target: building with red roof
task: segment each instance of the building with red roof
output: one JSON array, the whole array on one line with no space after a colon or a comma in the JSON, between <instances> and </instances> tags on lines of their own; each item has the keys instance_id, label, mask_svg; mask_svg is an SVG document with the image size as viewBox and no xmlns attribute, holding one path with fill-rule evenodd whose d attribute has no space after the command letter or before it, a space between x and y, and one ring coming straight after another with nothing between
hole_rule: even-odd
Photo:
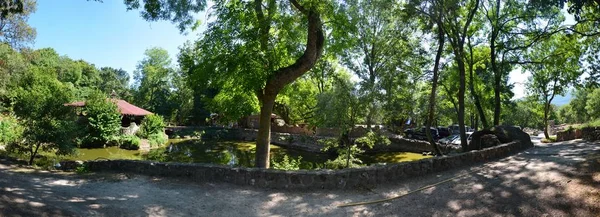
<instances>
[{"instance_id":1,"label":"building with red roof","mask_svg":"<svg viewBox=\"0 0 600 217\"><path fill-rule=\"evenodd\" d=\"M129 103L127 101L119 99L106 99L111 101L117 105L118 109L122 116L122 127L128 127L131 122L136 122L137 125L140 125L141 120L147 115L153 114L153 113ZM78 102L68 103L64 104L64 106L77 107L85 107L85 101L76 101Z\"/></svg>"}]
</instances>

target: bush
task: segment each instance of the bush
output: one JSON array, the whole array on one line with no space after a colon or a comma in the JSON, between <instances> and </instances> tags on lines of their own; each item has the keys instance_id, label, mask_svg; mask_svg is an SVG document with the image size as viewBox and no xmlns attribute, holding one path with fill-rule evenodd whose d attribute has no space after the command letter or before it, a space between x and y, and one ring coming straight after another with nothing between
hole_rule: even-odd
<instances>
[{"instance_id":1,"label":"bush","mask_svg":"<svg viewBox=\"0 0 600 217\"><path fill-rule=\"evenodd\" d=\"M11 115L1 115L0 113L0 144L7 144L19 141L22 137L23 136L24 128L23 127L15 117Z\"/></svg>"},{"instance_id":2,"label":"bush","mask_svg":"<svg viewBox=\"0 0 600 217\"><path fill-rule=\"evenodd\" d=\"M122 136L119 140L119 146L121 149L134 150L139 150L141 142L141 139L136 136Z\"/></svg>"},{"instance_id":3,"label":"bush","mask_svg":"<svg viewBox=\"0 0 600 217\"><path fill-rule=\"evenodd\" d=\"M120 135L121 121L121 115L116 104L108 100L102 93L95 93L90 96L86 102L85 111L87 119L87 135L85 140L84 138L85 145L95 147L101 147L116 139Z\"/></svg>"},{"instance_id":4,"label":"bush","mask_svg":"<svg viewBox=\"0 0 600 217\"><path fill-rule=\"evenodd\" d=\"M164 132L164 127L166 126L162 117L158 115L152 114L147 116L146 116L143 121L138 132L139 136L143 138L149 138L150 135L155 134L163 134Z\"/></svg>"},{"instance_id":5,"label":"bush","mask_svg":"<svg viewBox=\"0 0 600 217\"><path fill-rule=\"evenodd\" d=\"M296 160L287 156L288 155L284 155L282 159L278 163L275 159L271 159L271 164L274 169L287 170L298 170L300 169L300 165L302 158L300 155Z\"/></svg>"},{"instance_id":6,"label":"bush","mask_svg":"<svg viewBox=\"0 0 600 217\"><path fill-rule=\"evenodd\" d=\"M168 141L167 136L163 133L158 133L154 134L150 134L147 138L149 143L152 147L158 147L163 145Z\"/></svg>"}]
</instances>

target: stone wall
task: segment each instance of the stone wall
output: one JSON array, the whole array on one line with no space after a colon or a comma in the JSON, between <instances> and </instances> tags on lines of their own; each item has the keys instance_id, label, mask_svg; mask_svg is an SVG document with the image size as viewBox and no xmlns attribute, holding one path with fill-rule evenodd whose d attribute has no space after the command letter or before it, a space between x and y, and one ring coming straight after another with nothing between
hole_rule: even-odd
<instances>
[{"instance_id":1,"label":"stone wall","mask_svg":"<svg viewBox=\"0 0 600 217\"><path fill-rule=\"evenodd\" d=\"M273 131L271 132L286 133L304 135L314 135L315 133L314 131L308 128L308 126L294 126L286 125L280 126L276 125L272 125L271 130Z\"/></svg>"},{"instance_id":2,"label":"stone wall","mask_svg":"<svg viewBox=\"0 0 600 217\"><path fill-rule=\"evenodd\" d=\"M600 127L586 127L582 129L582 139L590 141L593 141L600 140Z\"/></svg>"},{"instance_id":3,"label":"stone wall","mask_svg":"<svg viewBox=\"0 0 600 217\"><path fill-rule=\"evenodd\" d=\"M237 168L219 165L180 163L165 163L145 161L123 160L101 160L84 162L90 171L108 171L140 174L152 176L181 177L200 182L223 182L241 185L253 186L261 188L288 189L353 189L357 187L372 187L430 173L442 171L471 164L505 157L530 147L522 145L517 141L477 151L473 151L449 156L438 157L409 162L340 170L288 171L252 168ZM62 162L63 169L68 170L78 166L75 162Z\"/></svg>"},{"instance_id":4,"label":"stone wall","mask_svg":"<svg viewBox=\"0 0 600 217\"><path fill-rule=\"evenodd\" d=\"M580 139L583 137L582 130L580 129L571 129L565 131L557 132L557 141L567 141L576 139Z\"/></svg>"}]
</instances>

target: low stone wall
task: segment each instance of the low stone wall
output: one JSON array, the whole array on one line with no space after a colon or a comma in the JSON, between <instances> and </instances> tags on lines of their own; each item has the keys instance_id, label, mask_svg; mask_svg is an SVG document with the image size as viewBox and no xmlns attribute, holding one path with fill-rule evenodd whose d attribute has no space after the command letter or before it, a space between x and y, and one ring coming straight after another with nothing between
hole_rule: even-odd
<instances>
[{"instance_id":1,"label":"low stone wall","mask_svg":"<svg viewBox=\"0 0 600 217\"><path fill-rule=\"evenodd\" d=\"M582 132L582 139L590 141L593 141L600 140L600 127L586 127L581 130Z\"/></svg>"},{"instance_id":2,"label":"low stone wall","mask_svg":"<svg viewBox=\"0 0 600 217\"><path fill-rule=\"evenodd\" d=\"M285 125L284 126L272 125L271 130L272 132L285 133L294 134L311 136L315 134L315 132L305 126L303 127L299 126L295 126Z\"/></svg>"},{"instance_id":3,"label":"low stone wall","mask_svg":"<svg viewBox=\"0 0 600 217\"><path fill-rule=\"evenodd\" d=\"M193 181L202 182L225 182L240 185L255 186L261 188L290 189L353 189L357 187L375 187L383 184L396 182L404 179L472 164L505 157L527 148L517 141L482 150L441 157L437 157L409 162L385 165L370 166L361 168L337 170L291 171L251 168L237 168L219 165L180 163L165 163L145 161L121 160L102 160L85 162L88 170L93 171L109 171L133 173L154 176L177 177L187 178ZM66 170L75 168L78 164L71 162L62 162L62 168Z\"/></svg>"},{"instance_id":4,"label":"low stone wall","mask_svg":"<svg viewBox=\"0 0 600 217\"><path fill-rule=\"evenodd\" d=\"M580 129L570 129L572 130L560 131L562 132L557 132L557 141L567 141L577 139L581 139L583 136L582 130Z\"/></svg>"}]
</instances>

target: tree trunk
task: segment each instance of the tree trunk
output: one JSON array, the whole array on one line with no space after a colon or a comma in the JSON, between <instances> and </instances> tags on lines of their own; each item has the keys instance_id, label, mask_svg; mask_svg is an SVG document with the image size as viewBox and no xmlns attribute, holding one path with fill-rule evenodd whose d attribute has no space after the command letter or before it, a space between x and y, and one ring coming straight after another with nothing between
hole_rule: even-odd
<instances>
[{"instance_id":1,"label":"tree trunk","mask_svg":"<svg viewBox=\"0 0 600 217\"><path fill-rule=\"evenodd\" d=\"M492 31L490 39L490 45L491 65L492 71L494 75L494 109L493 126L498 126L499 125L501 109L501 99L500 95L501 89L501 83L502 77L501 72L498 71L497 63L496 59L497 54L496 49L496 40L498 36L499 32L499 27L496 22L496 25L492 24ZM500 4L500 0L496 0L496 4L495 19L499 19Z\"/></svg>"},{"instance_id":2,"label":"tree trunk","mask_svg":"<svg viewBox=\"0 0 600 217\"><path fill-rule=\"evenodd\" d=\"M436 93L438 84L439 72L439 64L441 57L443 53L444 43L445 41L443 29L438 25L438 47L435 59L432 82L432 88L429 101L428 112L428 117L426 127L426 135L430 144L431 144L434 149L435 153L439 156L444 155L440 149L437 144L434 140L432 136L430 128L434 120L436 99Z\"/></svg>"},{"instance_id":3,"label":"tree trunk","mask_svg":"<svg viewBox=\"0 0 600 217\"><path fill-rule=\"evenodd\" d=\"M544 105L544 117L543 121L544 125L544 135L547 140L551 139L550 138L548 130L548 114L549 110L547 105Z\"/></svg>"},{"instance_id":4,"label":"tree trunk","mask_svg":"<svg viewBox=\"0 0 600 217\"><path fill-rule=\"evenodd\" d=\"M36 148L35 146L35 151L34 149L30 156L29 165L33 165L34 160L36 156L41 145L41 143L37 143Z\"/></svg>"},{"instance_id":5,"label":"tree trunk","mask_svg":"<svg viewBox=\"0 0 600 217\"><path fill-rule=\"evenodd\" d=\"M459 73L459 80L458 103L458 108L459 106L458 115L458 122L462 149L465 151L467 150L467 145L468 145L466 136L465 123L464 119L465 113L465 99L464 101L465 93L465 73L465 66L463 58L462 60L463 55L462 54L456 57L458 63Z\"/></svg>"},{"instance_id":6,"label":"tree trunk","mask_svg":"<svg viewBox=\"0 0 600 217\"><path fill-rule=\"evenodd\" d=\"M291 83L311 69L316 63L321 56L325 40L320 15L314 8L305 8L295 0L290 0L291 5L301 12L308 19L306 47L303 54L292 64L286 67L280 68L273 73L266 82L265 86L256 94L262 104L261 109L259 128L257 138L256 166L260 168L269 168L269 155L270 133L271 129L270 116L272 112L276 96L285 86ZM269 28L269 21L266 20L262 12L262 1L258 0L255 3L255 8L260 25L261 41L263 51L268 52L267 40L269 32L264 30Z\"/></svg>"},{"instance_id":7,"label":"tree trunk","mask_svg":"<svg viewBox=\"0 0 600 217\"><path fill-rule=\"evenodd\" d=\"M476 93L474 85L474 81L473 68L475 63L474 62L472 46L470 41L470 37L469 36L468 44L470 52L469 73L469 77L470 81L469 83L470 91L474 100L475 105L481 120L484 129L489 127L485 114L480 101L479 95Z\"/></svg>"},{"instance_id":8,"label":"tree trunk","mask_svg":"<svg viewBox=\"0 0 600 217\"><path fill-rule=\"evenodd\" d=\"M271 131L271 115L275 99L275 96L263 96L261 100L261 110L259 122L259 127L257 139L255 166L261 168L269 168L270 139Z\"/></svg>"}]
</instances>

